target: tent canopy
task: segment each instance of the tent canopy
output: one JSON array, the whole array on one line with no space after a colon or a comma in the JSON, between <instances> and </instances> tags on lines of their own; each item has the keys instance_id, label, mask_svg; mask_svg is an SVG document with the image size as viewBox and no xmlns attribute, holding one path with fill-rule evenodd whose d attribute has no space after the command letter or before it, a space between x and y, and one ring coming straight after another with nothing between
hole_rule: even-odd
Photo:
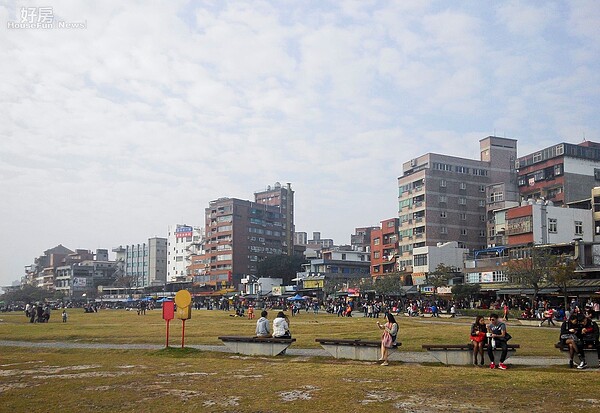
<instances>
[{"instance_id":1,"label":"tent canopy","mask_svg":"<svg viewBox=\"0 0 600 413\"><path fill-rule=\"evenodd\" d=\"M298 294L294 295L296 296L290 297L287 299L290 301L303 301L306 299L304 298Z\"/></svg>"}]
</instances>

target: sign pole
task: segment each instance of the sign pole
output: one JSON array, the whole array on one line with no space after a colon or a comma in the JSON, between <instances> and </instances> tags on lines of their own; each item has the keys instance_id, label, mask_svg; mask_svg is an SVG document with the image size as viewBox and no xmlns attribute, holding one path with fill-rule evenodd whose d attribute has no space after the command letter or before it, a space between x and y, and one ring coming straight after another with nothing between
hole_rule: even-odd
<instances>
[{"instance_id":1,"label":"sign pole","mask_svg":"<svg viewBox=\"0 0 600 413\"><path fill-rule=\"evenodd\" d=\"M170 347L169 346L169 321L171 320L166 320L166 348Z\"/></svg>"},{"instance_id":2,"label":"sign pole","mask_svg":"<svg viewBox=\"0 0 600 413\"><path fill-rule=\"evenodd\" d=\"M183 350L184 346L185 332L185 319L182 319L182 340L181 347Z\"/></svg>"}]
</instances>

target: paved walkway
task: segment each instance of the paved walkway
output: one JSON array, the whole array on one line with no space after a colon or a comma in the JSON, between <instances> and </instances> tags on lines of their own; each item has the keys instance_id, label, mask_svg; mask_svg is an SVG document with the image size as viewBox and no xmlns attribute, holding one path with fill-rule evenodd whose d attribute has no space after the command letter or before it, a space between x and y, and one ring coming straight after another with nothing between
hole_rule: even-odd
<instances>
[{"instance_id":1,"label":"paved walkway","mask_svg":"<svg viewBox=\"0 0 600 413\"><path fill-rule=\"evenodd\" d=\"M0 340L0 346L48 348L71 349L102 349L133 350L137 349L146 350L158 350L164 348L164 345L146 344L125 344L103 343L61 342L34 342L22 341ZM512 356L508 362L510 364L528 366L539 366L566 365L567 357L526 357ZM396 357L401 361L408 363L435 363L438 361L426 352L417 352L405 351L399 350ZM285 353L291 356L314 357L331 357L329 353L322 349L317 349L289 348ZM193 348L204 351L211 351L229 353L233 352L223 345L188 345L187 347Z\"/></svg>"}]
</instances>

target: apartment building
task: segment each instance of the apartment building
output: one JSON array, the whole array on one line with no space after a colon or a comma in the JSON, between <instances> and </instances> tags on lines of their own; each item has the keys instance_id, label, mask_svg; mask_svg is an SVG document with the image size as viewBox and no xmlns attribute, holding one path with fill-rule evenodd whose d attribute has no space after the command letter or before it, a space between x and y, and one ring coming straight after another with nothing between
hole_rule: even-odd
<instances>
[{"instance_id":1,"label":"apartment building","mask_svg":"<svg viewBox=\"0 0 600 413\"><path fill-rule=\"evenodd\" d=\"M285 231L285 238L283 246L287 255L293 255L294 251L294 233L295 229L294 220L294 192L291 187L291 183L287 183L285 187L278 182L276 182L273 186L269 186L264 190L255 192L254 194L256 203L270 206L279 207L279 212L283 217L286 230Z\"/></svg>"},{"instance_id":2,"label":"apartment building","mask_svg":"<svg viewBox=\"0 0 600 413\"><path fill-rule=\"evenodd\" d=\"M202 240L202 228L194 227L184 224L176 224L169 226L167 236L167 282L180 282L185 281L193 274L187 271L192 264L192 256L197 254Z\"/></svg>"},{"instance_id":3,"label":"apartment building","mask_svg":"<svg viewBox=\"0 0 600 413\"><path fill-rule=\"evenodd\" d=\"M518 187L521 197L525 199L539 199L550 200L556 205L561 205L588 198L592 189L600 184L600 143L585 141L579 144L560 143L521 157L517 159L516 166L518 170Z\"/></svg>"},{"instance_id":4,"label":"apartment building","mask_svg":"<svg viewBox=\"0 0 600 413\"><path fill-rule=\"evenodd\" d=\"M370 258L371 264L370 272L373 277L381 276L390 273L400 271L396 264L396 256L398 252L398 240L399 220L397 217L381 221L381 228L371 229L371 241L370 246L371 254Z\"/></svg>"},{"instance_id":5,"label":"apartment building","mask_svg":"<svg viewBox=\"0 0 600 413\"><path fill-rule=\"evenodd\" d=\"M205 264L204 270L194 277L194 282L217 286L237 286L245 275L257 275L258 263L269 256L287 254L291 243L293 248L293 225L290 220L294 213L287 208L294 208L290 198L294 195L289 184L285 191L278 191L278 199L285 202L285 208L276 204L274 197L266 197L267 192L259 192L255 194L260 203L233 198L221 198L210 202L209 207L205 209L205 239L203 260Z\"/></svg>"},{"instance_id":6,"label":"apartment building","mask_svg":"<svg viewBox=\"0 0 600 413\"><path fill-rule=\"evenodd\" d=\"M432 246L450 241L458 241L458 247L472 250L484 248L487 244L486 228L488 201L488 185L502 183L503 198L510 198L516 191L516 177L515 162L517 154L517 141L512 139L489 136L480 140L480 160L428 153L403 164L403 175L398 178L399 195L398 202L399 228L398 263L399 267L407 267L413 264L413 249L426 246Z\"/></svg>"},{"instance_id":7,"label":"apartment building","mask_svg":"<svg viewBox=\"0 0 600 413\"><path fill-rule=\"evenodd\" d=\"M358 251L367 251L371 248L372 232L381 229L378 227L362 227L358 228L355 228L355 233L351 235L351 244L352 248Z\"/></svg>"},{"instance_id":8,"label":"apartment building","mask_svg":"<svg viewBox=\"0 0 600 413\"><path fill-rule=\"evenodd\" d=\"M167 238L155 237L149 238L147 242L122 246L112 249L116 254L117 271L118 277L127 279L130 286L136 288L142 288L150 286L157 286L166 284L167 268Z\"/></svg>"}]
</instances>

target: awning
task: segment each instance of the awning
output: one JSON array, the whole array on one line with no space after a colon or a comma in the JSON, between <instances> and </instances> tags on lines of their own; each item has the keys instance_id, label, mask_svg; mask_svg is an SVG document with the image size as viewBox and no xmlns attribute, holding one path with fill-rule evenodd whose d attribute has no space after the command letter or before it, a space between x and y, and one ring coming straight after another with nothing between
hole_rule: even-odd
<instances>
[{"instance_id":1,"label":"awning","mask_svg":"<svg viewBox=\"0 0 600 413\"><path fill-rule=\"evenodd\" d=\"M529 295L534 295L534 289L530 288L508 288L504 289L499 289L496 294L511 295L518 295L522 294ZM559 288L543 288L538 291L537 295L551 294L559 292Z\"/></svg>"},{"instance_id":2,"label":"awning","mask_svg":"<svg viewBox=\"0 0 600 413\"><path fill-rule=\"evenodd\" d=\"M474 251L474 254L475 260L480 254L494 252L492 253L502 254L506 248L505 246L501 246L497 247L493 247Z\"/></svg>"}]
</instances>

